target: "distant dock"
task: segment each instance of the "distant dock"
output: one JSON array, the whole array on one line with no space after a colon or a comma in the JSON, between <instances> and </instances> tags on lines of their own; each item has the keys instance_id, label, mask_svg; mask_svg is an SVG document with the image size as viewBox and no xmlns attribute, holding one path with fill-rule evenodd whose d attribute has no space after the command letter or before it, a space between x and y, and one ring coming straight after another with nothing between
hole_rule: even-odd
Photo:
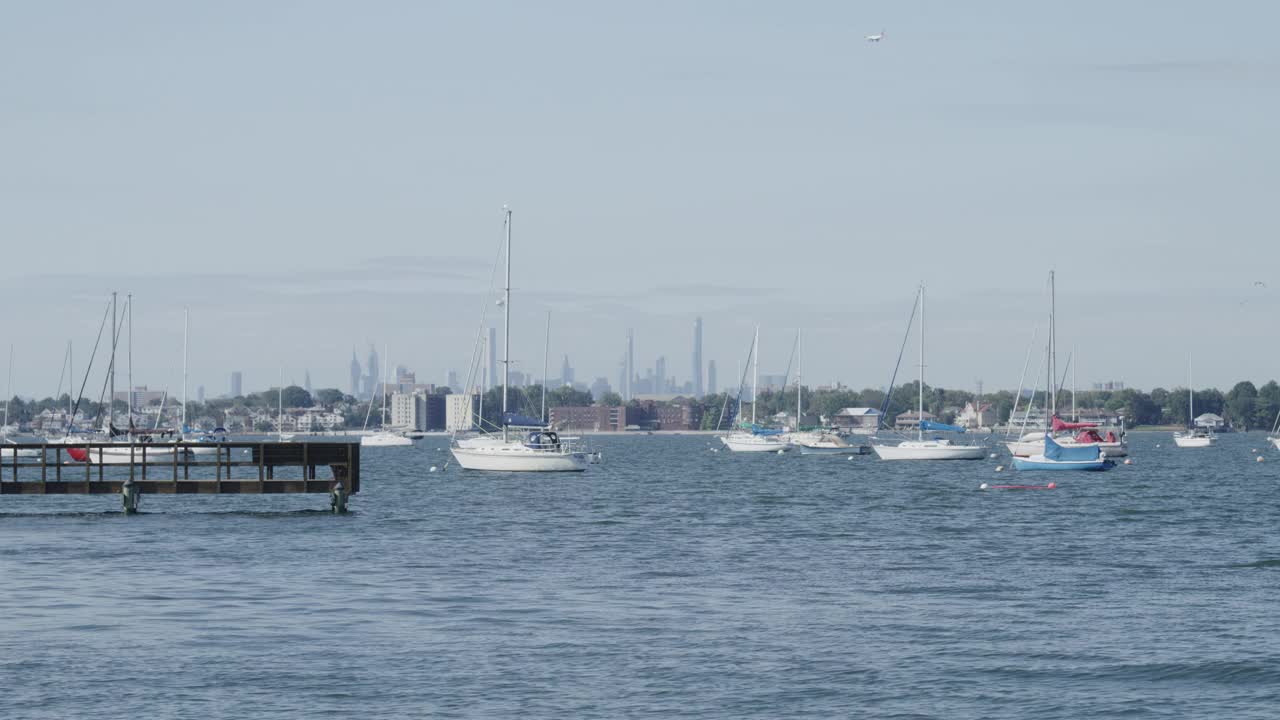
<instances>
[{"instance_id":1,"label":"distant dock","mask_svg":"<svg viewBox=\"0 0 1280 720\"><path fill-rule=\"evenodd\" d=\"M125 513L136 512L140 495L223 494L280 494L301 493L328 494L333 512L346 512L348 497L360 490L360 444L356 442L233 442L213 443L191 442L126 444L90 442L73 444L7 444L0 446L0 495L23 495L120 494ZM327 466L330 477L317 477L317 469Z\"/></svg>"}]
</instances>

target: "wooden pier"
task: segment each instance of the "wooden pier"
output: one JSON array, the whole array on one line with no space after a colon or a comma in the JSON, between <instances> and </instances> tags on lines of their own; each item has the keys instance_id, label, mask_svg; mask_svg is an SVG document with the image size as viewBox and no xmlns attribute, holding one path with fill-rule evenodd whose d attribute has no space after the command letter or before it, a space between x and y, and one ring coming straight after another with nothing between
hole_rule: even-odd
<instances>
[{"instance_id":1,"label":"wooden pier","mask_svg":"<svg viewBox=\"0 0 1280 720\"><path fill-rule=\"evenodd\" d=\"M305 442L139 443L131 446L118 443L91 442L72 444L0 444L0 495L120 494L126 512L136 511L138 495L328 493L334 512L346 512L347 497L360 491L359 442ZM327 465L330 477L317 477L317 469Z\"/></svg>"}]
</instances>

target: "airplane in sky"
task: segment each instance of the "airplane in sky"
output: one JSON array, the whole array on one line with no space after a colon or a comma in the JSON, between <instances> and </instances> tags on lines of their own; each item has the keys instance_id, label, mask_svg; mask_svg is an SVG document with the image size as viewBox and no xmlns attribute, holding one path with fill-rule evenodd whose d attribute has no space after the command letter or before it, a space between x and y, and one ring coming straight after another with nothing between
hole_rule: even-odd
<instances>
[{"instance_id":1,"label":"airplane in sky","mask_svg":"<svg viewBox=\"0 0 1280 720\"><path fill-rule=\"evenodd\" d=\"M866 35L865 40L869 42L880 42L885 36L885 31L882 29L879 33L875 34Z\"/></svg>"}]
</instances>

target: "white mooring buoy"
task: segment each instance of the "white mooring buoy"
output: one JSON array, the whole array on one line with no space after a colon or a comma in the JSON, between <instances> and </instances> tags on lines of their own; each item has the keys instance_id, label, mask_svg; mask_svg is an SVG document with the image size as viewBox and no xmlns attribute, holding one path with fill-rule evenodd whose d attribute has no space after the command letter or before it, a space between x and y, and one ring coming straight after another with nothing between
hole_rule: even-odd
<instances>
[{"instance_id":1,"label":"white mooring buoy","mask_svg":"<svg viewBox=\"0 0 1280 720\"><path fill-rule=\"evenodd\" d=\"M979 489L981 490L985 490L989 488L988 484L984 482L980 485Z\"/></svg>"},{"instance_id":2,"label":"white mooring buoy","mask_svg":"<svg viewBox=\"0 0 1280 720\"><path fill-rule=\"evenodd\" d=\"M429 472L433 473L438 471L436 470L438 470L437 466L432 465L429 469Z\"/></svg>"},{"instance_id":3,"label":"white mooring buoy","mask_svg":"<svg viewBox=\"0 0 1280 720\"><path fill-rule=\"evenodd\" d=\"M1256 457L1256 462L1260 463L1265 461L1265 458L1260 455Z\"/></svg>"},{"instance_id":4,"label":"white mooring buoy","mask_svg":"<svg viewBox=\"0 0 1280 720\"><path fill-rule=\"evenodd\" d=\"M995 472L1002 472L1004 471L1004 467L1003 465L999 465L995 468Z\"/></svg>"}]
</instances>

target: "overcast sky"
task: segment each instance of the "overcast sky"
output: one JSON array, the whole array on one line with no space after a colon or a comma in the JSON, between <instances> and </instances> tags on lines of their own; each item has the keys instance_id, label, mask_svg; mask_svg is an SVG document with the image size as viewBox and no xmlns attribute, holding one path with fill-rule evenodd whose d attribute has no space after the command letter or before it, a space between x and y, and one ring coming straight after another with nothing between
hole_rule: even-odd
<instances>
[{"instance_id":1,"label":"overcast sky","mask_svg":"<svg viewBox=\"0 0 1280 720\"><path fill-rule=\"evenodd\" d=\"M802 326L807 382L882 386L891 372L916 284L928 284L928 381L954 387L1016 388L1033 327L1047 312L1045 277L1058 270L1059 348L1079 347L1081 383L1114 379L1142 388L1186 384L1186 353L1194 351L1197 386L1280 377L1280 282L1275 203L1279 183L1280 5L1269 2L847 2L332 2L157 2L10 3L0 24L0 289L6 339L15 344L14 387L24 394L52 395L68 339L82 371L111 290L135 294L134 382L177 392L181 385L183 305L191 311L191 384L226 393L231 369L244 370L246 390L266 388L279 377L345 389L353 344L363 360L371 340L430 382L466 367L482 308L496 309L489 286L505 202L515 209L513 354L520 368L540 373L546 312L552 311L552 369L567 352L581 379L616 376L627 327L635 327L639 370L661 353L680 382L688 378L693 317L705 317L705 358L719 361L721 386L730 384L757 322L762 326L762 372L781 372ZM883 43L861 39L885 28Z\"/></svg>"}]
</instances>

